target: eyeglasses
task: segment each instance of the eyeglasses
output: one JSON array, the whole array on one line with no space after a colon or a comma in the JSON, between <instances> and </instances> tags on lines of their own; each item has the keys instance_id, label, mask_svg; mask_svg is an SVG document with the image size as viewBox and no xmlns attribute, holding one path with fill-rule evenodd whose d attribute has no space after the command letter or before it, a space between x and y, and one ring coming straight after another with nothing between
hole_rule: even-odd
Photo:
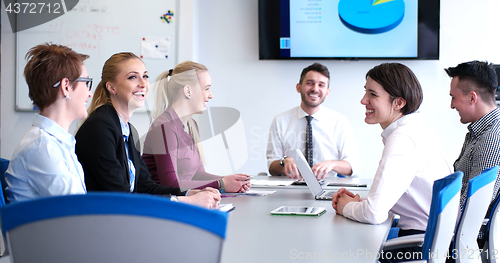
<instances>
[{"instance_id":1,"label":"eyeglasses","mask_svg":"<svg viewBox=\"0 0 500 263\"><path fill-rule=\"evenodd\" d=\"M89 92L91 90L92 86L93 79L91 78L90 78L81 77L77 79L76 82L86 82L86 86L89 88Z\"/></svg>"},{"instance_id":2,"label":"eyeglasses","mask_svg":"<svg viewBox=\"0 0 500 263\"><path fill-rule=\"evenodd\" d=\"M75 82L86 82L86 86L88 87L89 91L91 90L93 79L91 78L79 77L81 78L76 79ZM53 85L54 88L59 86L61 83L61 81L59 81Z\"/></svg>"}]
</instances>

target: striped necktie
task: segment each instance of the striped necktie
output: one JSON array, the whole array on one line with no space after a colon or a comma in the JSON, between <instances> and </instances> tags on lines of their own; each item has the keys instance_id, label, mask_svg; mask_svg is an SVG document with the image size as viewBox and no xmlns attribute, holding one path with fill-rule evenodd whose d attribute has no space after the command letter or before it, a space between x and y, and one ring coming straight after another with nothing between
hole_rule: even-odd
<instances>
[{"instance_id":1,"label":"striped necktie","mask_svg":"<svg viewBox=\"0 0 500 263\"><path fill-rule=\"evenodd\" d=\"M312 127L311 122L313 118L313 117L309 115L304 117L307 119L306 139L306 159L310 167L314 166L313 165L313 146Z\"/></svg>"}]
</instances>

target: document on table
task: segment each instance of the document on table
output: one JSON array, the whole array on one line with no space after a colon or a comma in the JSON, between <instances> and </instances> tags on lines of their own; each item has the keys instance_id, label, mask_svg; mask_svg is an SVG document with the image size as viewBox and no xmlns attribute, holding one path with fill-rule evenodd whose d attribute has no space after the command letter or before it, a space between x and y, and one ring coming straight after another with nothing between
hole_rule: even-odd
<instances>
[{"instance_id":1,"label":"document on table","mask_svg":"<svg viewBox=\"0 0 500 263\"><path fill-rule=\"evenodd\" d=\"M262 186L288 186L292 184L294 182L290 180L251 180L252 187L253 186L257 187Z\"/></svg>"},{"instance_id":2,"label":"document on table","mask_svg":"<svg viewBox=\"0 0 500 263\"><path fill-rule=\"evenodd\" d=\"M230 203L228 204L220 204L215 208L213 209L218 210L224 212L228 212L233 210L235 207Z\"/></svg>"},{"instance_id":3,"label":"document on table","mask_svg":"<svg viewBox=\"0 0 500 263\"><path fill-rule=\"evenodd\" d=\"M273 190L269 190L271 191L265 190L250 190L244 193L238 193L238 195L242 195L259 196L264 196L268 195L273 194L277 191Z\"/></svg>"},{"instance_id":4,"label":"document on table","mask_svg":"<svg viewBox=\"0 0 500 263\"><path fill-rule=\"evenodd\" d=\"M328 183L327 186L331 186L346 187L365 187L365 188L369 185L365 184L349 183L333 182L335 183Z\"/></svg>"}]
</instances>

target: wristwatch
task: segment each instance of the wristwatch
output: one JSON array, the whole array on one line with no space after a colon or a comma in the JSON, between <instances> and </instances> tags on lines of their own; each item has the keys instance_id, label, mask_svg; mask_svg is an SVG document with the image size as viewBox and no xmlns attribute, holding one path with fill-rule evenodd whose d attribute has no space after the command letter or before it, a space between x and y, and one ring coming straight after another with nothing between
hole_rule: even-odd
<instances>
[{"instance_id":1,"label":"wristwatch","mask_svg":"<svg viewBox=\"0 0 500 263\"><path fill-rule=\"evenodd\" d=\"M219 190L222 191L220 192L225 191L224 182L223 184L223 180L221 177L219 180L218 178Z\"/></svg>"},{"instance_id":2,"label":"wristwatch","mask_svg":"<svg viewBox=\"0 0 500 263\"><path fill-rule=\"evenodd\" d=\"M178 197L174 195L171 195L170 200L171 201L175 202L179 202Z\"/></svg>"},{"instance_id":3,"label":"wristwatch","mask_svg":"<svg viewBox=\"0 0 500 263\"><path fill-rule=\"evenodd\" d=\"M289 156L283 156L283 159L282 157L279 163L282 167L284 167L284 163L282 162Z\"/></svg>"}]
</instances>

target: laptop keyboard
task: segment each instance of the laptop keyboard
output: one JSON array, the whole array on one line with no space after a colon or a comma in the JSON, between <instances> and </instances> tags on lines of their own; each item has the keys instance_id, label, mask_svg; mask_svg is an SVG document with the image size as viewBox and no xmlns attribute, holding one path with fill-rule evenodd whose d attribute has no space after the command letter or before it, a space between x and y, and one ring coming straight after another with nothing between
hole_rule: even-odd
<instances>
[{"instance_id":1,"label":"laptop keyboard","mask_svg":"<svg viewBox=\"0 0 500 263\"><path fill-rule=\"evenodd\" d=\"M327 200L331 200L333 196L335 193L335 191L324 191L316 198L318 199Z\"/></svg>"},{"instance_id":2,"label":"laptop keyboard","mask_svg":"<svg viewBox=\"0 0 500 263\"><path fill-rule=\"evenodd\" d=\"M333 191L330 191L326 192L323 196L329 197L333 197L334 193L336 192Z\"/></svg>"}]
</instances>

